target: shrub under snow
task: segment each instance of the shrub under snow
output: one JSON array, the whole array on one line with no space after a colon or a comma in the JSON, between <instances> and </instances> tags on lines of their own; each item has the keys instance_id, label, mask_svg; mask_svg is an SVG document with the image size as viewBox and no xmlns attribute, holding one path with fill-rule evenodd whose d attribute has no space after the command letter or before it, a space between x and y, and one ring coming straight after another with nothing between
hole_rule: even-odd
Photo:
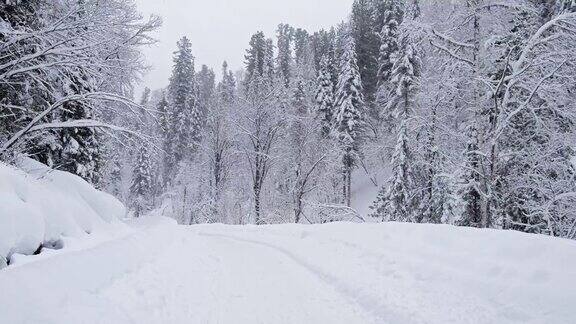
<instances>
[{"instance_id":1,"label":"shrub under snow","mask_svg":"<svg viewBox=\"0 0 576 324\"><path fill-rule=\"evenodd\" d=\"M24 157L19 159L19 169L0 163L0 260L9 259L13 253L32 254L43 244L53 244L57 242L64 236L78 236L108 227L126 214L123 204L110 195L97 190L88 183L76 176L66 172L53 170L42 164Z\"/></svg>"}]
</instances>

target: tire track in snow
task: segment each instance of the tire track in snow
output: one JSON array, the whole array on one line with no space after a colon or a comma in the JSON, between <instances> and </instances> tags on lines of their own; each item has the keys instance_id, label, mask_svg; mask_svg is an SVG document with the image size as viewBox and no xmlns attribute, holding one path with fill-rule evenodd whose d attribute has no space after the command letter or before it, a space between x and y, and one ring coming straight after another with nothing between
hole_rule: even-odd
<instances>
[{"instance_id":1,"label":"tire track in snow","mask_svg":"<svg viewBox=\"0 0 576 324\"><path fill-rule=\"evenodd\" d=\"M374 318L376 323L402 323L406 324L415 323L413 319L403 316L392 309L388 308L372 296L368 295L326 272L283 247L267 242L245 238L228 234L202 232L198 232L199 237L200 236L226 239L242 243L255 245L272 250L283 255L313 275L321 281L331 287L346 300L351 303L358 306L367 314Z\"/></svg>"}]
</instances>

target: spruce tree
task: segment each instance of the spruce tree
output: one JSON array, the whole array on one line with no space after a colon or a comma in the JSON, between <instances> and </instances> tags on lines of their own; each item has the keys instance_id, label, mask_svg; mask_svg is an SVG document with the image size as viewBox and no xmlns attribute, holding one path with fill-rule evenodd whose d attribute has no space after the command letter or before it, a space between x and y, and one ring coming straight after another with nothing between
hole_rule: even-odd
<instances>
[{"instance_id":1,"label":"spruce tree","mask_svg":"<svg viewBox=\"0 0 576 324\"><path fill-rule=\"evenodd\" d=\"M387 112L397 118L408 118L412 116L413 111L416 98L416 92L418 88L418 80L421 74L421 61L418 53L409 35L404 35L402 42L402 48L398 58L393 65L391 77L390 81L392 89L392 93L386 107Z\"/></svg>"},{"instance_id":2,"label":"spruce tree","mask_svg":"<svg viewBox=\"0 0 576 324\"><path fill-rule=\"evenodd\" d=\"M190 155L195 148L198 142L201 128L201 118L197 104L194 65L194 59L191 48L191 44L187 37L183 37L178 43L178 49L174 55L174 65L172 74L168 88L168 100L169 104L167 124L168 133L165 145L166 152L165 161L165 181L173 177L179 164L185 157Z\"/></svg>"},{"instance_id":3,"label":"spruce tree","mask_svg":"<svg viewBox=\"0 0 576 324\"><path fill-rule=\"evenodd\" d=\"M288 87L290 83L292 75L293 58L292 55L292 45L294 34L294 28L289 25L285 24L280 24L277 29L277 45L278 53L276 61L277 69L277 74L280 79L284 84L284 86Z\"/></svg>"},{"instance_id":4,"label":"spruce tree","mask_svg":"<svg viewBox=\"0 0 576 324\"><path fill-rule=\"evenodd\" d=\"M310 36L308 32L303 29L299 28L294 31L294 55L296 64L304 64L305 61L311 59Z\"/></svg>"},{"instance_id":5,"label":"spruce tree","mask_svg":"<svg viewBox=\"0 0 576 324\"><path fill-rule=\"evenodd\" d=\"M321 64L324 57L327 57L331 65L332 70L330 72L333 76L333 86L336 86L337 82L337 75L336 66L334 66L335 58L335 48L336 32L333 26L329 31L323 30L316 32L310 36L310 42L311 46L312 54L314 58L314 64L315 70L319 73L321 69Z\"/></svg>"},{"instance_id":6,"label":"spruce tree","mask_svg":"<svg viewBox=\"0 0 576 324\"><path fill-rule=\"evenodd\" d=\"M258 32L252 36L249 45L250 45L245 56L246 72L245 84L246 90L250 91L252 84L261 85L272 82L274 78L275 71L274 66L274 46L272 40L266 38L263 32Z\"/></svg>"},{"instance_id":7,"label":"spruce tree","mask_svg":"<svg viewBox=\"0 0 576 324\"><path fill-rule=\"evenodd\" d=\"M57 131L60 145L60 149L53 159L54 167L77 175L89 182L97 186L99 185L101 180L102 156L99 137L96 129L92 128L70 128ZM94 118L92 109L84 103L74 102L66 103L60 115L61 121L86 120ZM66 94L79 94L91 92L92 88L89 81L84 78L72 77L69 84L65 88Z\"/></svg>"},{"instance_id":8,"label":"spruce tree","mask_svg":"<svg viewBox=\"0 0 576 324\"><path fill-rule=\"evenodd\" d=\"M337 112L336 117L335 131L343 151L342 157L344 178L343 195L345 203L350 207L351 201L351 181L352 171L360 158L360 146L365 125L364 115L364 101L362 93L362 84L356 57L356 48L354 38L348 35L346 44L343 50L340 65L340 72L336 95L335 107Z\"/></svg>"},{"instance_id":9,"label":"spruce tree","mask_svg":"<svg viewBox=\"0 0 576 324\"><path fill-rule=\"evenodd\" d=\"M322 129L322 133L324 137L327 137L330 133L334 124L335 113L334 110L334 87L332 81L331 69L331 64L328 56L325 56L322 60L317 83L317 90L315 99L316 101L316 112L321 121Z\"/></svg>"},{"instance_id":10,"label":"spruce tree","mask_svg":"<svg viewBox=\"0 0 576 324\"><path fill-rule=\"evenodd\" d=\"M396 0L384 0L381 7L379 9L382 16L382 27L380 33L380 44L378 66L378 88L376 101L379 107L386 106L386 101L390 94L392 70L396 59L398 58L400 50L399 45L399 26L402 22L403 18L403 14L401 4Z\"/></svg>"},{"instance_id":11,"label":"spruce tree","mask_svg":"<svg viewBox=\"0 0 576 324\"><path fill-rule=\"evenodd\" d=\"M415 181L415 160L411 151L413 147L412 140L408 131L409 124L414 116L416 93L421 72L421 62L415 47L412 42L409 34L405 33L402 38L400 55L394 64L390 81L391 83L392 93L387 105L387 111L399 124L396 134L397 138L396 145L392 160L392 176L388 183L386 188L382 188L379 195L372 208L376 211L374 215L385 220L404 221L410 222L422 220L418 215L417 207L420 202L419 197L421 193Z\"/></svg>"},{"instance_id":12,"label":"spruce tree","mask_svg":"<svg viewBox=\"0 0 576 324\"><path fill-rule=\"evenodd\" d=\"M353 4L351 20L351 29L355 42L355 46L357 58L357 62L362 82L362 89L363 96L367 104L371 106L375 99L375 95L377 88L378 54L379 54L380 42L378 34L380 30L374 30L374 7L371 0L355 0ZM374 112L370 109L369 113L372 117Z\"/></svg>"},{"instance_id":13,"label":"spruce tree","mask_svg":"<svg viewBox=\"0 0 576 324\"><path fill-rule=\"evenodd\" d=\"M234 100L235 96L236 82L235 78L232 72L228 68L228 64L225 60L222 67L222 81L218 84L217 89L221 100L227 105L231 105Z\"/></svg>"},{"instance_id":14,"label":"spruce tree","mask_svg":"<svg viewBox=\"0 0 576 324\"><path fill-rule=\"evenodd\" d=\"M197 89L197 103L198 111L201 121L201 126L205 125L207 116L210 108L211 101L212 101L215 89L215 74L213 70L204 65L203 64L201 70L197 73L196 77Z\"/></svg>"},{"instance_id":15,"label":"spruce tree","mask_svg":"<svg viewBox=\"0 0 576 324\"><path fill-rule=\"evenodd\" d=\"M381 188L377 198L371 207L374 211L372 215L374 217L380 218L384 221L396 221L409 222L414 221L414 209L415 205L414 196L414 184L411 153L408 144L407 119L402 119L398 128L397 140L391 162L392 170L392 177L389 181L388 185Z\"/></svg>"},{"instance_id":16,"label":"spruce tree","mask_svg":"<svg viewBox=\"0 0 576 324\"><path fill-rule=\"evenodd\" d=\"M153 187L152 168L150 161L150 156L146 144L141 145L137 155L137 159L132 172L132 183L130 189L130 194L132 205L134 209L135 217L141 216L150 206L150 200Z\"/></svg>"},{"instance_id":17,"label":"spruce tree","mask_svg":"<svg viewBox=\"0 0 576 324\"><path fill-rule=\"evenodd\" d=\"M167 142L169 124L169 104L166 97L166 93L162 92L160 99L156 106L158 125L158 133L162 134L162 138L163 144Z\"/></svg>"},{"instance_id":18,"label":"spruce tree","mask_svg":"<svg viewBox=\"0 0 576 324\"><path fill-rule=\"evenodd\" d=\"M480 167L481 162L478 153L479 149L478 138L478 133L474 124L471 124L467 130L467 135L468 141L465 153L465 158L463 170L461 177L459 194L462 198L463 202L463 208L462 213L458 218L456 224L463 226L471 226L480 227L482 219L482 200L480 188L481 176L477 171Z\"/></svg>"}]
</instances>

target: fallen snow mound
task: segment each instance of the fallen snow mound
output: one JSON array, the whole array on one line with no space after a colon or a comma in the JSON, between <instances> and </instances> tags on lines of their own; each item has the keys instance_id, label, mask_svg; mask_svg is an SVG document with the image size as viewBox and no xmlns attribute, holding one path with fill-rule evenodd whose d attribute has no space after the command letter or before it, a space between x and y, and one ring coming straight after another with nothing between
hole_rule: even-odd
<instances>
[{"instance_id":1,"label":"fallen snow mound","mask_svg":"<svg viewBox=\"0 0 576 324\"><path fill-rule=\"evenodd\" d=\"M22 157L19 161L17 169L0 162L0 260L8 259L14 254L32 254L42 245L59 245L62 237L76 237L118 224L118 220L125 214L124 205L110 195L97 190L88 183L76 176L66 172L53 170L42 164L28 158Z\"/></svg>"}]
</instances>

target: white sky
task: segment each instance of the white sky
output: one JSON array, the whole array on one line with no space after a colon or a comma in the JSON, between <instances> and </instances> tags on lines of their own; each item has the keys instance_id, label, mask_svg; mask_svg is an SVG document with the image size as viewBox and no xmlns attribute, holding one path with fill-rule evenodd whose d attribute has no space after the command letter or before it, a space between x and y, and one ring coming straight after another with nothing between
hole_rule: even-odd
<instances>
[{"instance_id":1,"label":"white sky","mask_svg":"<svg viewBox=\"0 0 576 324\"><path fill-rule=\"evenodd\" d=\"M135 0L140 12L146 16L152 13L160 15L163 19L163 25L156 35L160 43L144 50L148 63L152 68L143 81L142 87L147 86L156 89L167 86L172 66L172 54L180 37L186 36L191 40L195 57L197 71L203 63L214 69L218 76L223 60L228 61L230 68L235 71L243 67L244 54L252 34L259 30L263 30L268 38L274 36L278 23L288 23L293 26L304 28L311 32L335 25L346 18L350 11L353 0Z\"/></svg>"}]
</instances>

